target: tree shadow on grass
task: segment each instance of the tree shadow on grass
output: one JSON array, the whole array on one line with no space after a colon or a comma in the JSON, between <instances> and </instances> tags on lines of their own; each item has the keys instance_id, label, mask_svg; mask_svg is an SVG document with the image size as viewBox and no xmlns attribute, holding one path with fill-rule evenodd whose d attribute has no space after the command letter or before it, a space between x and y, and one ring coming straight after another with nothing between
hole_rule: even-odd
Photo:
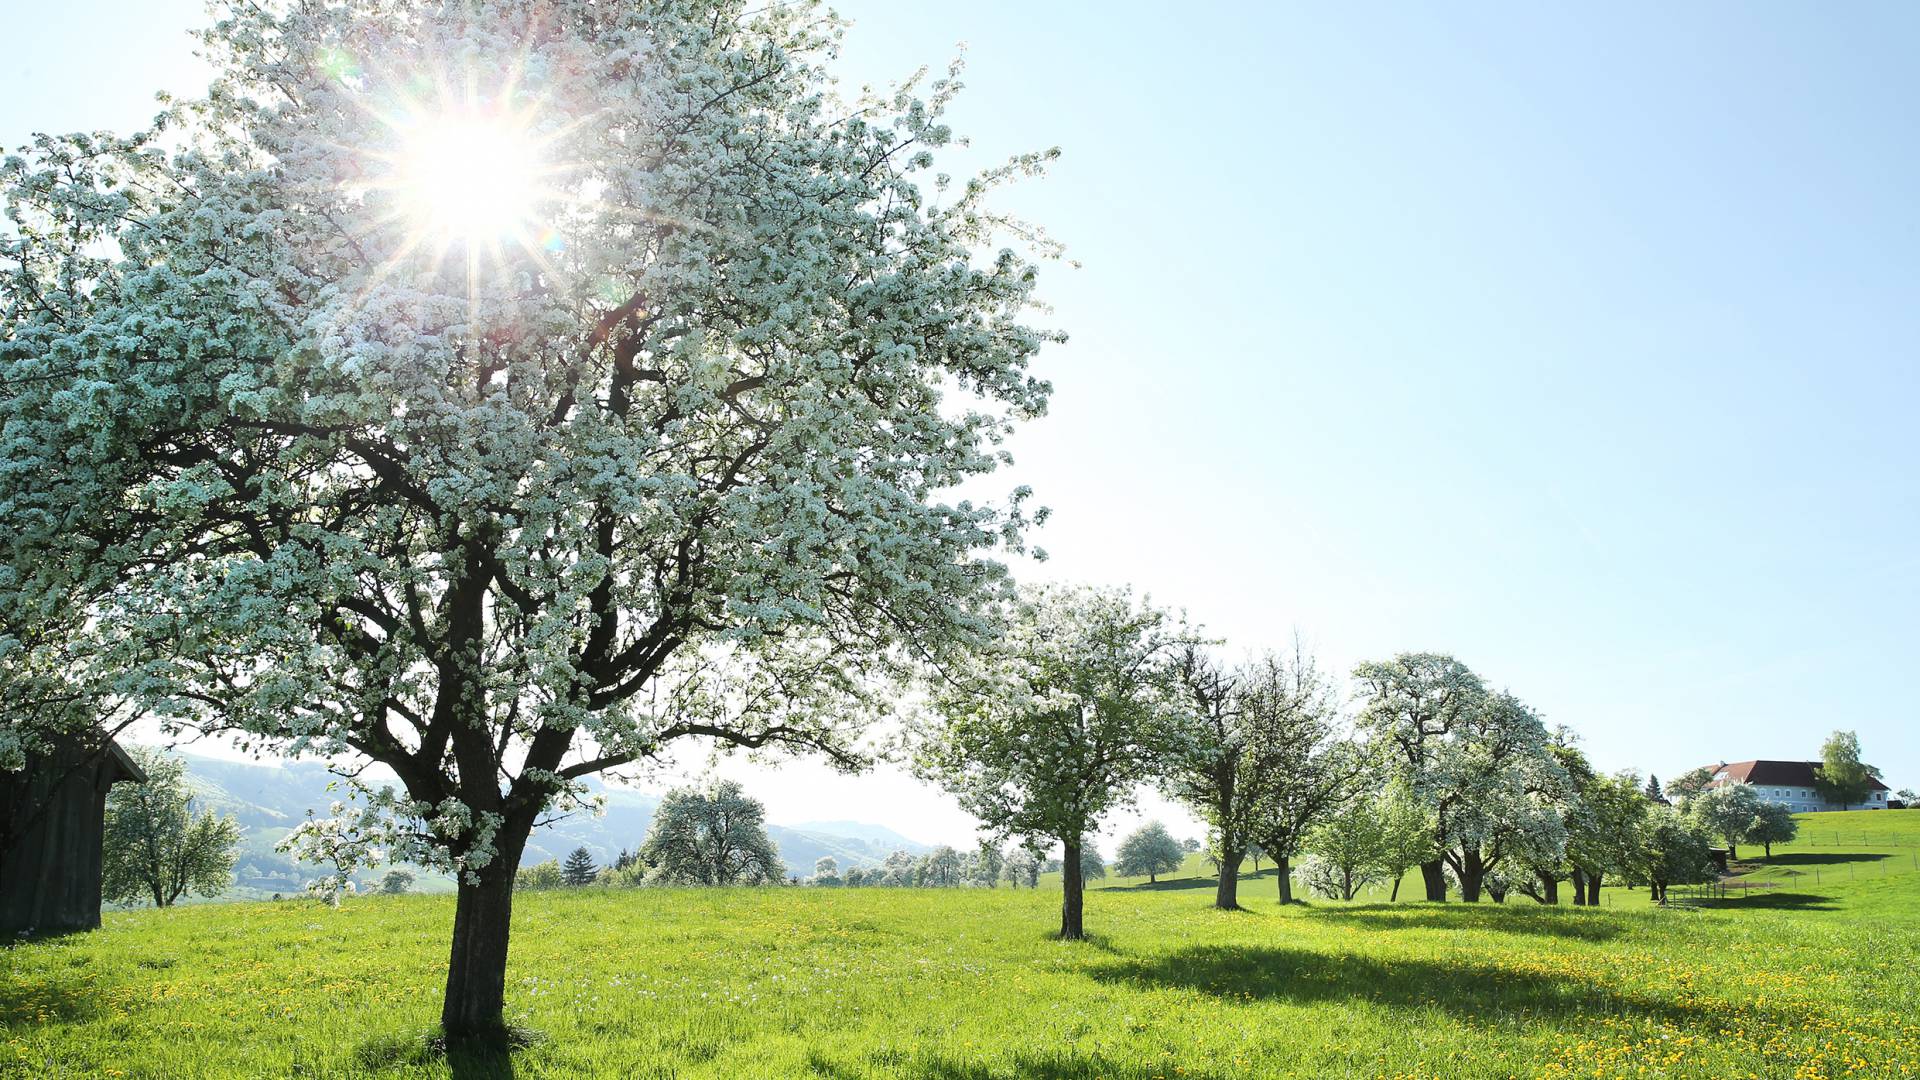
<instances>
[{"instance_id":1,"label":"tree shadow on grass","mask_svg":"<svg viewBox=\"0 0 1920 1080\"><path fill-rule=\"evenodd\" d=\"M1828 897L1808 894L1755 889L1743 895L1730 895L1726 897L1706 897L1693 901L1693 906L1708 909L1733 912L1744 910L1771 909L1826 911L1839 910L1841 906Z\"/></svg>"},{"instance_id":2,"label":"tree shadow on grass","mask_svg":"<svg viewBox=\"0 0 1920 1080\"><path fill-rule=\"evenodd\" d=\"M100 1012L98 993L81 980L41 981L24 981L0 980L0 1028L51 1023L81 1023L97 1017Z\"/></svg>"},{"instance_id":3,"label":"tree shadow on grass","mask_svg":"<svg viewBox=\"0 0 1920 1080\"><path fill-rule=\"evenodd\" d=\"M1168 953L1118 963L1088 972L1097 981L1136 987L1185 989L1234 1001L1286 1000L1294 1003L1369 1002L1404 1010L1438 1009L1464 1019L1540 1020L1618 1018L1632 1020L1655 1019L1685 1026L1702 1019L1693 1007L1668 998L1617 991L1593 980L1537 968L1519 968L1465 958L1433 959L1385 957L1263 946L1195 946Z\"/></svg>"},{"instance_id":4,"label":"tree shadow on grass","mask_svg":"<svg viewBox=\"0 0 1920 1080\"><path fill-rule=\"evenodd\" d=\"M1527 906L1427 904L1418 905L1370 904L1314 909L1311 917L1376 930L1420 928L1478 930L1594 941L1609 940L1623 931L1618 920L1595 918L1599 911L1537 904L1529 900Z\"/></svg>"},{"instance_id":5,"label":"tree shadow on grass","mask_svg":"<svg viewBox=\"0 0 1920 1080\"><path fill-rule=\"evenodd\" d=\"M513 1080L516 1072L512 1054L538 1040L532 1032L510 1031L503 1039L450 1041L436 1034L392 1034L376 1036L363 1042L356 1051L356 1062L363 1069L378 1072L394 1069L425 1067L442 1060L454 1080Z\"/></svg>"},{"instance_id":6,"label":"tree shadow on grass","mask_svg":"<svg viewBox=\"0 0 1920 1080\"><path fill-rule=\"evenodd\" d=\"M1149 892L1166 891L1183 891L1201 889L1216 889L1218 884L1217 879L1207 878L1179 878L1128 885L1105 886L1104 889L1111 891L1145 891Z\"/></svg>"},{"instance_id":7,"label":"tree shadow on grass","mask_svg":"<svg viewBox=\"0 0 1920 1080\"><path fill-rule=\"evenodd\" d=\"M1739 861L1744 864L1749 863L1761 866L1791 866L1812 865L1816 866L1885 860L1893 856L1886 853L1783 853L1769 857Z\"/></svg>"},{"instance_id":8,"label":"tree shadow on grass","mask_svg":"<svg viewBox=\"0 0 1920 1080\"><path fill-rule=\"evenodd\" d=\"M871 1076L877 1071L892 1075L905 1075L925 1080L1115 1080L1156 1080L1172 1072L1166 1064L1123 1061L1096 1054L1084 1054L1068 1049L1051 1052L1017 1052L1007 1056L977 1060L937 1054L893 1054L874 1060L874 1069L856 1068L830 1059L816 1051L808 1055L807 1068L809 1075L837 1080L854 1080ZM1188 1070L1180 1073L1182 1080L1226 1080L1218 1074Z\"/></svg>"}]
</instances>

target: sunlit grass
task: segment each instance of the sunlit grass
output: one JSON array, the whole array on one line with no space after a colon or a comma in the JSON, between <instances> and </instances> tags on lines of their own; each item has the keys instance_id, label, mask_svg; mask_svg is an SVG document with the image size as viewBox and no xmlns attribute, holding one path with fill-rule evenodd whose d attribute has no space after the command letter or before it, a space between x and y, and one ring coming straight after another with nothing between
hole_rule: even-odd
<instances>
[{"instance_id":1,"label":"sunlit grass","mask_svg":"<svg viewBox=\"0 0 1920 1080\"><path fill-rule=\"evenodd\" d=\"M1692 910L1654 911L1639 891L1621 906L1589 912L1533 905L1320 904L1280 910L1265 879L1244 884L1245 914L1210 911L1210 886L1095 889L1089 901L1090 944L1049 941L1059 902L1054 891L896 890L565 891L524 895L518 903L509 988L510 1019L541 1032L540 1041L506 1059L445 1061L425 1046L436 1012L452 910L450 897L363 898L335 912L301 901L110 914L101 932L19 946L0 954L0 1071L37 1076L525 1076L1070 1078L1235 1077L1892 1077L1920 1075L1919 874L1912 871Z\"/></svg>"}]
</instances>

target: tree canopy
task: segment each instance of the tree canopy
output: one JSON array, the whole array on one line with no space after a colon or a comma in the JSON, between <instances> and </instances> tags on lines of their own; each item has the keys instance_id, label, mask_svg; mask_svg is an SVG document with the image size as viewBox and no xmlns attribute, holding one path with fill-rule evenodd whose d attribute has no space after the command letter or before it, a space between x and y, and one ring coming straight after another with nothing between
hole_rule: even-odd
<instances>
[{"instance_id":1,"label":"tree canopy","mask_svg":"<svg viewBox=\"0 0 1920 1080\"><path fill-rule=\"evenodd\" d=\"M669 791L655 811L639 858L650 867L647 880L652 884L721 886L778 884L787 872L765 829L763 804L747 796L739 782L722 780L700 787L682 787Z\"/></svg>"},{"instance_id":2,"label":"tree canopy","mask_svg":"<svg viewBox=\"0 0 1920 1080\"><path fill-rule=\"evenodd\" d=\"M1178 870L1184 862L1185 852L1181 845L1159 821L1152 821L1144 824L1122 840L1113 867L1115 872L1123 876L1149 876L1150 882L1157 881L1157 875Z\"/></svg>"},{"instance_id":3,"label":"tree canopy","mask_svg":"<svg viewBox=\"0 0 1920 1080\"><path fill-rule=\"evenodd\" d=\"M11 229L0 242L0 421L9 433L0 477L6 644L49 672L63 655L119 656L144 707L267 751L372 758L399 778L382 807L410 822L408 858L457 873L461 890L442 1026L451 1037L500 1032L511 881L530 828L593 772L654 758L683 737L818 752L849 769L863 764L864 678L905 657L942 657L974 641L1005 575L992 553L1023 547L1025 492L978 502L949 492L998 468L1012 426L1045 410L1050 388L1028 366L1050 334L1027 324L1035 266L997 241L1006 223L985 204L998 182L1041 168L1047 154L1027 155L956 186L932 170L953 135L942 114L958 83L949 78L870 100L843 99L827 72L840 24L807 6L681 0L490 0L427 6L346 0L327 4L230 4L203 39L215 86L135 136L44 137L0 168ZM468 217L478 170L511 170L525 200L484 222ZM468 133L500 151L466 169L448 156Z\"/></svg>"}]
</instances>

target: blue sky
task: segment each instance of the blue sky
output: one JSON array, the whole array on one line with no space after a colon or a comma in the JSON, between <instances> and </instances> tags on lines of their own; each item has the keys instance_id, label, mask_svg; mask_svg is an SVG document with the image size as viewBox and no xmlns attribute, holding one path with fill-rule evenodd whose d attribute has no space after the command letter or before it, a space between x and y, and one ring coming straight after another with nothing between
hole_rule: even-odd
<instances>
[{"instance_id":1,"label":"blue sky","mask_svg":"<svg viewBox=\"0 0 1920 1080\"><path fill-rule=\"evenodd\" d=\"M1247 649L1285 644L1297 627L1333 668L1407 649L1449 651L1578 732L1598 764L1671 774L1720 758L1813 756L1829 730L1853 727L1894 786L1920 785L1916 706L1905 682L1920 648L1918 405L1920 146L1912 137L1920 8L1893 4L1610 5L1584 12L1523 5L1439 6L977 2L934 6L855 0L844 70L850 81L884 82L969 44L968 89L952 115L978 161L1057 144L1065 154L1051 176L1008 193L1006 204L1046 225L1082 265L1052 267L1042 289L1072 341L1043 360L1059 390L1053 414L1020 437L1018 473L1057 514L1040 539L1054 558L1031 575L1134 584ZM152 112L151 89L194 85L186 28L200 21L198 0L71 1L10 22L21 63L0 71L0 141L16 145L33 128L130 127ZM897 773L824 787L810 768L760 777L775 820L868 816L887 804L905 833L960 840L965 818Z\"/></svg>"}]
</instances>

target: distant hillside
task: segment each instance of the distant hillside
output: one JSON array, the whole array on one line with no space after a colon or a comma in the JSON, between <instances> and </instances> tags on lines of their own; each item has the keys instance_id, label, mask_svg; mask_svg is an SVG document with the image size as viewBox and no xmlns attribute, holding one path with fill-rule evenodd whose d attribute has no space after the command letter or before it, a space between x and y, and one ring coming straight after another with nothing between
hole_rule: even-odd
<instances>
[{"instance_id":1,"label":"distant hillside","mask_svg":"<svg viewBox=\"0 0 1920 1080\"><path fill-rule=\"evenodd\" d=\"M242 828L242 846L235 873L235 894L244 898L299 891L312 874L272 848L312 809L323 815L332 801L344 797L344 786L321 764L310 762L240 762L185 753L188 779L203 806L233 816ZM533 832L522 865L563 858L575 848L584 845L600 864L610 863L621 850L639 847L660 799L653 795L590 781L590 788L606 798L605 814L576 813ZM895 849L923 854L928 848L885 827L860 821L811 822L793 827L770 825L768 831L792 875L807 876L820 856L833 856L843 869L857 865L876 865ZM453 887L450 879L422 874L418 886L431 892Z\"/></svg>"},{"instance_id":2,"label":"distant hillside","mask_svg":"<svg viewBox=\"0 0 1920 1080\"><path fill-rule=\"evenodd\" d=\"M857 839L877 848L885 848L883 855L894 850L903 849L915 854L923 853L931 848L927 845L918 843L884 826L855 821L838 820L834 821L812 821L793 824L792 829L808 833Z\"/></svg>"}]
</instances>

